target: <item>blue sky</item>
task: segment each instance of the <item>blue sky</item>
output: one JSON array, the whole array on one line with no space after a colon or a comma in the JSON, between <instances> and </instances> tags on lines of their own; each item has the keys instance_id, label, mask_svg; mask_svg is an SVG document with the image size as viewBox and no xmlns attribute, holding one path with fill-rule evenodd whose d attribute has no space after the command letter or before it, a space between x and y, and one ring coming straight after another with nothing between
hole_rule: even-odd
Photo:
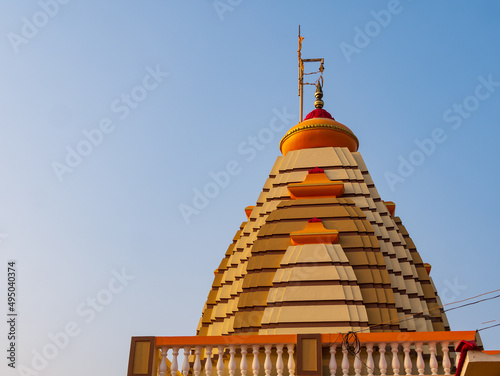
<instances>
[{"instance_id":1,"label":"blue sky","mask_svg":"<svg viewBox=\"0 0 500 376\"><path fill-rule=\"evenodd\" d=\"M16 260L18 284L18 365L32 366L33 357L56 338L64 342L56 354L36 371L38 375L86 374L125 375L131 335L193 335L213 278L212 272L218 265L241 222L245 220L244 207L254 204L279 152L278 143L283 134L298 121L297 75L297 25L302 24L304 58L325 57L324 107L358 136L361 152L383 200L393 200L424 261L434 266L431 274L445 304L500 288L498 276L498 167L497 144L500 134L499 3L492 1L373 1L369 2L287 1L110 1L45 0L0 3L0 118L2 122L0 144L0 278L5 281L7 260ZM499 322L500 299L449 312L451 330L474 330ZM232 162L234 175L197 214L190 215L188 224L179 209L180 204L191 205L197 189L201 190ZM250 137L258 137L279 112L289 124L250 152ZM499 327L481 332L486 348L500 349ZM313 87L305 88L305 113L313 109ZM15 375L1 358L2 374ZM5 347L7 327L3 323L0 343ZM66 343L57 333L69 332Z\"/></svg>"}]
</instances>

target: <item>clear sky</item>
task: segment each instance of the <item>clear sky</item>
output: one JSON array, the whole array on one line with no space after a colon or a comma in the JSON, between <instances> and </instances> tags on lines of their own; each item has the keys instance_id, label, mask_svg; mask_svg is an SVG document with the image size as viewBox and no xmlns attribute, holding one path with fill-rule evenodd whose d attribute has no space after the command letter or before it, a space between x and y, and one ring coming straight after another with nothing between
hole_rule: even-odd
<instances>
[{"instance_id":1,"label":"clear sky","mask_svg":"<svg viewBox=\"0 0 500 376\"><path fill-rule=\"evenodd\" d=\"M383 199L397 202L396 214L401 217L425 262L432 264L432 277L445 304L499 288L498 212L500 100L500 3L493 1L259 1L255 0L113 1L44 0L0 3L0 306L0 342L3 355L7 346L7 262L15 259L17 272L17 364L32 368L32 361L45 349L53 359L38 362L37 375L125 375L131 335L194 335L216 269L244 216L244 207L254 205L279 151L279 140L298 120L297 77L297 26L302 24L303 58L325 57L324 107L340 122L350 127L360 140L360 150ZM448 313L452 330L475 330L500 322L500 298ZM192 206L196 190L202 190L230 163L238 171L194 214L183 217L179 207ZM500 326L481 332L486 348L500 349ZM288 124L279 131L264 131L278 112ZM313 109L313 87L305 88L305 113ZM1 356L0 374L17 375ZM253 136L261 142L252 147Z\"/></svg>"}]
</instances>

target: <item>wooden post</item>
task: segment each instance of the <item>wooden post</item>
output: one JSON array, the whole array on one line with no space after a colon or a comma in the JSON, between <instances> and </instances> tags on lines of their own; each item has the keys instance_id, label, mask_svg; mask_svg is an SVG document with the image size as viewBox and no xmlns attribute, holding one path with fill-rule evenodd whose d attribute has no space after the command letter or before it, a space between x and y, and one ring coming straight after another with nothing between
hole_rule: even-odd
<instances>
[{"instance_id":1,"label":"wooden post","mask_svg":"<svg viewBox=\"0 0 500 376\"><path fill-rule=\"evenodd\" d=\"M155 345L155 337L132 337L130 350L128 371L127 376L154 376L155 372L153 371L156 357L154 356L156 352Z\"/></svg>"}]
</instances>

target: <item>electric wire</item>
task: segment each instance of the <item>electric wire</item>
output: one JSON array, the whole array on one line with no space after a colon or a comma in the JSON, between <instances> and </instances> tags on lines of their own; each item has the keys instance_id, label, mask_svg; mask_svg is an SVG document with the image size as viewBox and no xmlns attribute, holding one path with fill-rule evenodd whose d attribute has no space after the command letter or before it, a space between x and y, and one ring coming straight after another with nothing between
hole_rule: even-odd
<instances>
[{"instance_id":1,"label":"electric wire","mask_svg":"<svg viewBox=\"0 0 500 376\"><path fill-rule=\"evenodd\" d=\"M358 358L358 359L365 367L373 372L374 368L369 367L364 361L362 361L359 355L361 351L361 345L358 337L356 331L350 331L342 335L342 349L346 349L349 354Z\"/></svg>"},{"instance_id":2,"label":"electric wire","mask_svg":"<svg viewBox=\"0 0 500 376\"><path fill-rule=\"evenodd\" d=\"M407 321L415 317L415 316L424 314L434 310L439 309L440 310L446 306L455 304L467 301L473 299L496 292L500 291L500 289L497 289L461 300L454 302L447 303L442 305L418 312L406 315L401 318L394 319L380 323L371 325L366 328L359 330L359 332L365 331L378 326L383 326L388 325L394 323L399 323ZM500 295L498 295L493 297L480 300L476 302L469 303L459 306L443 310L443 313L456 309L462 308L471 305L476 304L481 302L498 298Z\"/></svg>"},{"instance_id":3,"label":"electric wire","mask_svg":"<svg viewBox=\"0 0 500 376\"><path fill-rule=\"evenodd\" d=\"M401 318L398 318L386 321L376 324L370 325L365 328L360 329L355 332L359 333L364 332L376 327L389 325L393 323L401 323L410 320L416 316L422 315L432 311L438 309L440 310L446 306L456 304L480 297L486 295L496 292L500 291L500 289L490 291L471 297L457 301L448 303L442 305L418 312L406 315ZM443 313L451 310L461 308L488 300L497 299L500 295L497 296L470 303L444 310L443 309Z\"/></svg>"},{"instance_id":4,"label":"electric wire","mask_svg":"<svg viewBox=\"0 0 500 376\"><path fill-rule=\"evenodd\" d=\"M303 74L306 75L311 75L321 73L323 72L320 70L318 70L318 71L306 73Z\"/></svg>"},{"instance_id":5,"label":"electric wire","mask_svg":"<svg viewBox=\"0 0 500 376\"><path fill-rule=\"evenodd\" d=\"M350 331L344 334L343 333L342 344L342 348L347 350L347 351L350 355L355 356L361 351L360 342L358 338L357 333L353 331Z\"/></svg>"},{"instance_id":6,"label":"electric wire","mask_svg":"<svg viewBox=\"0 0 500 376\"><path fill-rule=\"evenodd\" d=\"M495 320L491 320L489 321L483 322L480 324L485 324L497 321Z\"/></svg>"},{"instance_id":7,"label":"electric wire","mask_svg":"<svg viewBox=\"0 0 500 376\"><path fill-rule=\"evenodd\" d=\"M489 329L495 327L500 326L500 324L497 324L493 325L483 328L477 330L478 332L480 331Z\"/></svg>"},{"instance_id":8,"label":"electric wire","mask_svg":"<svg viewBox=\"0 0 500 376\"><path fill-rule=\"evenodd\" d=\"M500 295L499 295L492 297L483 299L478 301L465 304L457 307L453 307L445 310L444 312L447 312L456 309L461 308L472 305L480 303L486 301L498 298L500 297Z\"/></svg>"},{"instance_id":9,"label":"electric wire","mask_svg":"<svg viewBox=\"0 0 500 376\"><path fill-rule=\"evenodd\" d=\"M460 303L473 299L486 295L496 292L500 291L500 289L495 289L497 290L494 290L484 293L471 297L465 299L450 303L447 303L442 306L447 305L448 305Z\"/></svg>"},{"instance_id":10,"label":"electric wire","mask_svg":"<svg viewBox=\"0 0 500 376\"><path fill-rule=\"evenodd\" d=\"M500 295L498 295L493 297L484 299L474 302L469 303L443 310L443 313L451 311L457 309L483 302L489 300L495 299L500 297ZM422 311L411 315L411 317L407 317L406 319L398 321L398 323L407 321L418 315L420 315L424 313L426 311ZM444 305L440 307L435 307L428 310L427 311L429 312L435 309L440 309L444 307ZM448 303L451 304L453 303Z\"/></svg>"}]
</instances>

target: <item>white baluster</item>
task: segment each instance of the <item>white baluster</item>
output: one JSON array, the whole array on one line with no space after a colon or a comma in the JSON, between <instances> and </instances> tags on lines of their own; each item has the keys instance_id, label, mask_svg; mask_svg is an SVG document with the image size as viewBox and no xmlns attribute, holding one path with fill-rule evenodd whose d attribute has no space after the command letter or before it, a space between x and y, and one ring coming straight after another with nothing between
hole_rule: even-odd
<instances>
[{"instance_id":1,"label":"white baluster","mask_svg":"<svg viewBox=\"0 0 500 376\"><path fill-rule=\"evenodd\" d=\"M211 376L212 370L212 362L211 358L212 352L212 348L211 346L207 346L206 351L205 373L206 376Z\"/></svg>"},{"instance_id":2,"label":"white baluster","mask_svg":"<svg viewBox=\"0 0 500 376\"><path fill-rule=\"evenodd\" d=\"M392 360L392 365L393 373L395 376L399 376L400 370L400 364L398 356L398 350L399 344L397 343L391 343L391 350L393 355Z\"/></svg>"},{"instance_id":3,"label":"white baluster","mask_svg":"<svg viewBox=\"0 0 500 376\"><path fill-rule=\"evenodd\" d=\"M449 342L442 342L441 345L442 350L443 354L443 359L442 363L445 374L446 375L450 375L451 366L451 362L449 356Z\"/></svg>"},{"instance_id":4,"label":"white baluster","mask_svg":"<svg viewBox=\"0 0 500 376\"><path fill-rule=\"evenodd\" d=\"M342 349L343 357L341 365L343 374L344 376L348 376L350 366L348 356L348 351L347 346L343 346Z\"/></svg>"},{"instance_id":5,"label":"white baluster","mask_svg":"<svg viewBox=\"0 0 500 376\"><path fill-rule=\"evenodd\" d=\"M282 376L283 372L284 366L282 355L283 351L283 345L281 344L277 344L279 345L276 345L277 358L276 365L277 374L278 376Z\"/></svg>"},{"instance_id":6,"label":"white baluster","mask_svg":"<svg viewBox=\"0 0 500 376\"><path fill-rule=\"evenodd\" d=\"M336 344L332 344L330 347L330 360L329 364L330 376L335 376L337 369L337 364L335 356L336 352Z\"/></svg>"},{"instance_id":7,"label":"white baluster","mask_svg":"<svg viewBox=\"0 0 500 376\"><path fill-rule=\"evenodd\" d=\"M179 347L173 347L172 361L171 364L170 368L171 372L171 376L177 376L178 366L178 359L177 361L179 351Z\"/></svg>"},{"instance_id":8,"label":"white baluster","mask_svg":"<svg viewBox=\"0 0 500 376\"><path fill-rule=\"evenodd\" d=\"M190 366L189 363L190 347L184 347L183 349L184 361L183 359L182 372L183 376L188 376Z\"/></svg>"},{"instance_id":9,"label":"white baluster","mask_svg":"<svg viewBox=\"0 0 500 376\"><path fill-rule=\"evenodd\" d=\"M412 361L409 354L410 352L410 345L412 345L408 342L407 342L403 344L404 354L405 352L404 359L404 366L406 374L407 375L412 375Z\"/></svg>"},{"instance_id":10,"label":"white baluster","mask_svg":"<svg viewBox=\"0 0 500 376\"><path fill-rule=\"evenodd\" d=\"M218 376L222 376L223 374L224 367L223 360L224 350L224 346L219 346L217 347L218 351L218 359L216 368Z\"/></svg>"},{"instance_id":11,"label":"white baluster","mask_svg":"<svg viewBox=\"0 0 500 376\"><path fill-rule=\"evenodd\" d=\"M385 376L387 371L387 363L385 355L386 351L386 345L385 343L381 343L378 345L379 349L380 358L379 363L379 367L381 376Z\"/></svg>"},{"instance_id":12,"label":"white baluster","mask_svg":"<svg viewBox=\"0 0 500 376\"><path fill-rule=\"evenodd\" d=\"M459 352L455 352L455 367L458 368L459 360L460 362L460 357L461 353ZM460 342L454 342L454 350L458 347L459 343Z\"/></svg>"},{"instance_id":13,"label":"white baluster","mask_svg":"<svg viewBox=\"0 0 500 376\"><path fill-rule=\"evenodd\" d=\"M360 376L361 374L362 363L360 357L360 346L358 343L358 345L355 350L356 350L356 353L353 366L354 366L355 376Z\"/></svg>"},{"instance_id":14,"label":"white baluster","mask_svg":"<svg viewBox=\"0 0 500 376\"><path fill-rule=\"evenodd\" d=\"M432 374L433 375L437 375L438 365L437 359L436 356L436 342L430 342L429 344L430 358L430 362L429 362Z\"/></svg>"},{"instance_id":15,"label":"white baluster","mask_svg":"<svg viewBox=\"0 0 500 376\"><path fill-rule=\"evenodd\" d=\"M258 358L259 350L259 345L254 345L252 346L253 352L253 359L252 366L253 374L254 376L258 376L259 374L260 366Z\"/></svg>"},{"instance_id":16,"label":"white baluster","mask_svg":"<svg viewBox=\"0 0 500 376\"><path fill-rule=\"evenodd\" d=\"M287 363L288 371L290 376L294 376L295 374L295 364L293 355L294 353L294 344L287 344L288 360L288 365Z\"/></svg>"},{"instance_id":17,"label":"white baluster","mask_svg":"<svg viewBox=\"0 0 500 376\"><path fill-rule=\"evenodd\" d=\"M373 376L375 365L373 357L373 348L374 344L372 343L368 343L367 345L366 343L367 358L366 362L367 374L369 376Z\"/></svg>"},{"instance_id":18,"label":"white baluster","mask_svg":"<svg viewBox=\"0 0 500 376\"><path fill-rule=\"evenodd\" d=\"M199 376L199 375L201 371L201 362L200 360L201 348L200 346L196 346L195 349L195 359L193 367L193 370L194 376Z\"/></svg>"},{"instance_id":19,"label":"white baluster","mask_svg":"<svg viewBox=\"0 0 500 376\"><path fill-rule=\"evenodd\" d=\"M241 376L246 376L248 367L247 360L246 355L247 357L247 346L245 345L241 345L241 357L240 368Z\"/></svg>"},{"instance_id":20,"label":"white baluster","mask_svg":"<svg viewBox=\"0 0 500 376\"><path fill-rule=\"evenodd\" d=\"M270 376L272 368L271 357L270 357L272 345L268 345L270 344L264 346L266 355L264 365L265 374L266 376Z\"/></svg>"},{"instance_id":21,"label":"white baluster","mask_svg":"<svg viewBox=\"0 0 500 376\"><path fill-rule=\"evenodd\" d=\"M425 366L425 362L424 362L422 353L423 351L423 344L422 342L418 342L417 344L416 342L417 361L416 363L417 369L419 373L419 376L423 376L424 374Z\"/></svg>"},{"instance_id":22,"label":"white baluster","mask_svg":"<svg viewBox=\"0 0 500 376\"><path fill-rule=\"evenodd\" d=\"M165 376L165 374L167 369L166 356L167 358L168 348L166 347L162 347L161 350L161 360L159 368L159 372L160 376Z\"/></svg>"},{"instance_id":23,"label":"white baluster","mask_svg":"<svg viewBox=\"0 0 500 376\"><path fill-rule=\"evenodd\" d=\"M235 349L235 345L230 345L229 348L230 358L228 366L230 376L234 376L235 374L236 367L235 358L235 354L236 350Z\"/></svg>"}]
</instances>

